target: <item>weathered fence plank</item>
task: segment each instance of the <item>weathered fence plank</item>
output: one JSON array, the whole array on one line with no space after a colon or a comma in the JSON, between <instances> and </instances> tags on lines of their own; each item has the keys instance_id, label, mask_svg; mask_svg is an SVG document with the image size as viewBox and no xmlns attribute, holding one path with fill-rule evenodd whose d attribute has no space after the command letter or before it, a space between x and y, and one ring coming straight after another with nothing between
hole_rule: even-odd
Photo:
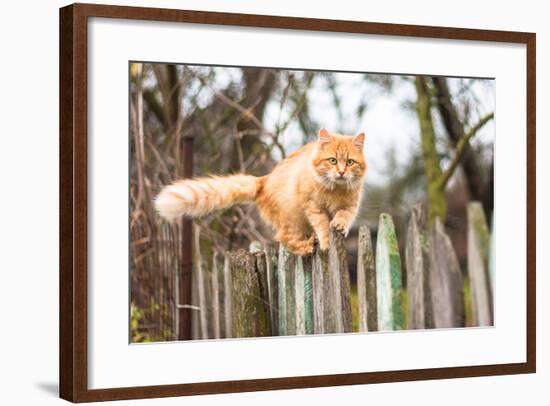
<instances>
[{"instance_id":1,"label":"weathered fence plank","mask_svg":"<svg viewBox=\"0 0 550 406\"><path fill-rule=\"evenodd\" d=\"M210 272L210 276L211 280L210 284L211 288L211 311L212 309L211 317L213 337L217 339L221 338L220 313L220 292L218 280L219 276L218 265L218 259L217 254L214 254L212 260L212 268Z\"/></svg>"},{"instance_id":2,"label":"weathered fence plank","mask_svg":"<svg viewBox=\"0 0 550 406\"><path fill-rule=\"evenodd\" d=\"M295 310L294 278L295 256L290 253L287 248L280 244L279 248L278 267L277 266L279 298L278 296L279 310L279 335L294 335L296 331Z\"/></svg>"},{"instance_id":3,"label":"weathered fence plank","mask_svg":"<svg viewBox=\"0 0 550 406\"><path fill-rule=\"evenodd\" d=\"M205 339L209 338L208 331L208 319L206 294L205 279L203 268L203 262L200 250L200 228L195 225L193 235L193 259L194 281L196 284L196 291L197 299L194 305L199 307L198 313L200 332L197 338Z\"/></svg>"},{"instance_id":4,"label":"weathered fence plank","mask_svg":"<svg viewBox=\"0 0 550 406\"><path fill-rule=\"evenodd\" d=\"M226 254L222 270L216 254L212 259L212 268L208 270L202 258L199 244L200 234L197 227L193 241L193 312L196 316L195 338L248 337L276 335L290 335L344 333L352 331L351 301L351 286L344 235L331 229L329 251L323 253L317 248L313 256L296 257L281 244L278 249L251 244L252 254L243 250ZM408 326L404 326L401 260L392 217L387 214L380 214L375 258L370 231L366 225L359 227L357 274L359 332L405 329L461 327L465 322L463 280L456 255L442 223L437 218L427 234L423 213L418 205L412 210L408 227L405 251L407 270L409 309ZM479 282L474 278L484 275L485 289L492 293L489 266L489 234L481 208L472 203L468 208L469 230L469 270L472 283L472 296L479 294ZM479 299L477 295L473 299L474 306L479 305ZM480 317L479 309L474 308L475 316ZM483 273L471 274L480 268Z\"/></svg>"},{"instance_id":5,"label":"weathered fence plank","mask_svg":"<svg viewBox=\"0 0 550 406\"><path fill-rule=\"evenodd\" d=\"M224 299L224 323L225 337L229 338L233 337L232 332L232 298L231 269L229 256L225 254L224 259L223 271Z\"/></svg>"},{"instance_id":6,"label":"weathered fence plank","mask_svg":"<svg viewBox=\"0 0 550 406\"><path fill-rule=\"evenodd\" d=\"M200 228L196 226L193 235L193 261L197 274L197 287L199 307L199 316L201 336L202 339L208 338L208 306L206 301L207 289L205 285L204 264L201 253L200 244Z\"/></svg>"},{"instance_id":7,"label":"weathered fence plank","mask_svg":"<svg viewBox=\"0 0 550 406\"><path fill-rule=\"evenodd\" d=\"M358 237L357 284L359 311L359 332L377 331L377 311L376 278L374 256L370 231L367 225L361 225L359 229Z\"/></svg>"},{"instance_id":8,"label":"weathered fence plank","mask_svg":"<svg viewBox=\"0 0 550 406\"><path fill-rule=\"evenodd\" d=\"M268 289L267 268L267 261L265 252L262 250L254 254L255 258L256 269L257 275L260 291L260 298L266 314L268 321L269 335L272 335L271 324L271 319L269 295Z\"/></svg>"},{"instance_id":9,"label":"weathered fence plank","mask_svg":"<svg viewBox=\"0 0 550 406\"><path fill-rule=\"evenodd\" d=\"M491 326L493 323L493 303L491 285L488 267L488 261L490 245L490 237L484 212L480 202L470 202L467 209L468 215L468 271L471 289L473 318L476 326Z\"/></svg>"},{"instance_id":10,"label":"weathered fence plank","mask_svg":"<svg viewBox=\"0 0 550 406\"><path fill-rule=\"evenodd\" d=\"M425 230L425 222L421 220L422 216L422 206L416 206L411 212L407 233L407 238L405 254L407 278L408 310L408 329L421 329L434 328L432 303L430 287L429 271L429 260L428 241Z\"/></svg>"},{"instance_id":11,"label":"weathered fence plank","mask_svg":"<svg viewBox=\"0 0 550 406\"><path fill-rule=\"evenodd\" d=\"M212 273L210 268L204 258L202 258L201 264L203 280L204 298L204 305L205 303L204 313L206 324L207 338L214 338L214 328L213 307L212 294L213 296L212 283ZM201 314L203 313L203 309L201 307Z\"/></svg>"},{"instance_id":12,"label":"weathered fence plank","mask_svg":"<svg viewBox=\"0 0 550 406\"><path fill-rule=\"evenodd\" d=\"M192 272L191 279L191 305L190 309L191 317L191 338L194 340L201 339L200 314L199 291L198 287L199 281L195 264L196 262L193 257L191 271ZM181 295L181 289L180 292Z\"/></svg>"},{"instance_id":13,"label":"weathered fence plank","mask_svg":"<svg viewBox=\"0 0 550 406\"><path fill-rule=\"evenodd\" d=\"M458 261L451 242L445 231L441 219L437 218L431 228L429 245L430 263L430 285L433 309L434 325L437 328L463 327L465 323L464 296L463 291L463 280Z\"/></svg>"},{"instance_id":14,"label":"weathered fence plank","mask_svg":"<svg viewBox=\"0 0 550 406\"><path fill-rule=\"evenodd\" d=\"M220 255L216 252L215 256L216 258L216 270L218 289L218 309L219 314L218 315L220 330L220 338L226 338L226 332L225 303L225 298L227 293L225 290L224 268L224 264L220 260Z\"/></svg>"},{"instance_id":15,"label":"weathered fence plank","mask_svg":"<svg viewBox=\"0 0 550 406\"><path fill-rule=\"evenodd\" d=\"M230 254L232 292L232 333L233 337L260 337L269 335L269 323L265 308L261 296L254 255L242 250Z\"/></svg>"},{"instance_id":16,"label":"weathered fence plank","mask_svg":"<svg viewBox=\"0 0 550 406\"><path fill-rule=\"evenodd\" d=\"M305 322L305 334L313 334L314 330L313 326L314 322L313 299L313 260L312 256L308 256L303 258L304 279L304 292Z\"/></svg>"},{"instance_id":17,"label":"weathered fence plank","mask_svg":"<svg viewBox=\"0 0 550 406\"><path fill-rule=\"evenodd\" d=\"M267 278L269 298L271 329L273 335L279 335L279 331L278 294L278 279L277 270L278 258L277 260L278 250L273 246L268 246L266 252Z\"/></svg>"},{"instance_id":18,"label":"weathered fence plank","mask_svg":"<svg viewBox=\"0 0 550 406\"><path fill-rule=\"evenodd\" d=\"M174 316L173 318L174 322L173 326L174 338L178 339L180 338L178 334L180 330L180 310L182 305L180 302L180 296L178 278L178 274L180 259L179 255L172 255L168 255L171 260L170 265L173 273L172 280L176 282L173 285L173 302L174 306L173 311ZM177 240L178 233L172 230L172 234L169 240L169 253L179 252L175 247L179 247ZM176 224L171 226L175 228ZM189 305L190 303L186 304Z\"/></svg>"},{"instance_id":19,"label":"weathered fence plank","mask_svg":"<svg viewBox=\"0 0 550 406\"><path fill-rule=\"evenodd\" d=\"M306 317L305 300L305 280L303 258L301 257L296 257L294 272L295 281L294 285L295 289L294 293L295 297L295 318L296 328L295 335L305 335L305 321Z\"/></svg>"},{"instance_id":20,"label":"weathered fence plank","mask_svg":"<svg viewBox=\"0 0 550 406\"><path fill-rule=\"evenodd\" d=\"M192 285L191 304L190 308L191 312L191 339L196 340L201 339L200 320L200 310L198 298L198 292L196 272L193 272L192 277Z\"/></svg>"},{"instance_id":21,"label":"weathered fence plank","mask_svg":"<svg viewBox=\"0 0 550 406\"><path fill-rule=\"evenodd\" d=\"M306 257L296 257L295 260L294 274L295 280L295 306L296 314L295 318L296 328L296 335L313 334L313 302L312 279L312 259L311 255Z\"/></svg>"},{"instance_id":22,"label":"weathered fence plank","mask_svg":"<svg viewBox=\"0 0 550 406\"><path fill-rule=\"evenodd\" d=\"M295 288L296 278L296 257L290 253L289 260L286 265L289 265L284 268L285 276L286 302L286 307L287 311L286 316L286 335L296 335L296 301Z\"/></svg>"},{"instance_id":23,"label":"weathered fence plank","mask_svg":"<svg viewBox=\"0 0 550 406\"><path fill-rule=\"evenodd\" d=\"M335 288L335 297L340 301L338 321L338 332L352 332L351 297L351 287L347 259L347 253L344 241L344 236L338 231L331 229L330 233L329 250L329 270L331 277L333 290Z\"/></svg>"},{"instance_id":24,"label":"weathered fence plank","mask_svg":"<svg viewBox=\"0 0 550 406\"><path fill-rule=\"evenodd\" d=\"M312 267L313 309L313 330L314 334L321 334L325 333L325 326L327 326L327 331L336 331L336 325L335 321L333 297L329 288L328 261L328 252L323 252L317 248L312 259Z\"/></svg>"},{"instance_id":25,"label":"weathered fence plank","mask_svg":"<svg viewBox=\"0 0 550 406\"><path fill-rule=\"evenodd\" d=\"M382 213L379 220L376 254L377 309L378 319L378 329L382 331L387 330L399 330L404 328L403 324L404 320L402 306L401 266L401 262L394 225L390 215Z\"/></svg>"}]
</instances>

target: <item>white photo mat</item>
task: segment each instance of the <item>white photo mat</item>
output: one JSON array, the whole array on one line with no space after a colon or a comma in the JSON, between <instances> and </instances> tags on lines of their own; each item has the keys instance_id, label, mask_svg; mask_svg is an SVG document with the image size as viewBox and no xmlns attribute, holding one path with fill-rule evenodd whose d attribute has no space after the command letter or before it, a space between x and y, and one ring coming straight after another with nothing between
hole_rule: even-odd
<instances>
[{"instance_id":1,"label":"white photo mat","mask_svg":"<svg viewBox=\"0 0 550 406\"><path fill-rule=\"evenodd\" d=\"M526 46L517 44L430 39L289 30L92 18L88 23L88 364L88 389L363 372L526 362L526 350ZM128 341L129 320L128 183L129 136L128 131L128 63L133 60L179 63L246 66L481 77L496 78L495 147L495 221L500 232L496 234L495 327L315 336L212 340L130 345Z\"/></svg>"}]
</instances>

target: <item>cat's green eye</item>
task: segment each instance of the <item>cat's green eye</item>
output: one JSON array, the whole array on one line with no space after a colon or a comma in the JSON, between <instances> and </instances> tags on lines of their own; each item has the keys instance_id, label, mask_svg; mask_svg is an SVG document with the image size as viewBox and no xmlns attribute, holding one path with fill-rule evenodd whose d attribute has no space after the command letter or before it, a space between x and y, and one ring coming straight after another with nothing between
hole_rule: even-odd
<instances>
[{"instance_id":1,"label":"cat's green eye","mask_svg":"<svg viewBox=\"0 0 550 406\"><path fill-rule=\"evenodd\" d=\"M351 166L356 162L352 159L348 159L346 163L348 167L349 166Z\"/></svg>"},{"instance_id":2,"label":"cat's green eye","mask_svg":"<svg viewBox=\"0 0 550 406\"><path fill-rule=\"evenodd\" d=\"M337 164L337 162L336 158L329 158L328 160L330 164L335 165Z\"/></svg>"}]
</instances>

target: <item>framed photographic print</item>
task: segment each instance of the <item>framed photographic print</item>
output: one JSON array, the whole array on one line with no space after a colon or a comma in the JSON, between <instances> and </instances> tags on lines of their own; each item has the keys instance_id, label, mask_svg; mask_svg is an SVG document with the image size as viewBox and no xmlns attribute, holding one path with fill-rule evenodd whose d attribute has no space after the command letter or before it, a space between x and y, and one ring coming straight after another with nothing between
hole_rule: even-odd
<instances>
[{"instance_id":1,"label":"framed photographic print","mask_svg":"<svg viewBox=\"0 0 550 406\"><path fill-rule=\"evenodd\" d=\"M535 322L535 34L527 33L84 4L75 4L60 9L60 397L75 402L144 398L464 377L536 372Z\"/></svg>"}]
</instances>

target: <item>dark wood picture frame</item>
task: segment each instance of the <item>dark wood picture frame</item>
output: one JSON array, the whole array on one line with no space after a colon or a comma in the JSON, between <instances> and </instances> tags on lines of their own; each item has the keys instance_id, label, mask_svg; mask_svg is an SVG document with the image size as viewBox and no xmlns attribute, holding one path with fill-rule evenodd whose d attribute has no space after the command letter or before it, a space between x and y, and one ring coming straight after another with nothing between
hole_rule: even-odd
<instances>
[{"instance_id":1,"label":"dark wood picture frame","mask_svg":"<svg viewBox=\"0 0 550 406\"><path fill-rule=\"evenodd\" d=\"M163 9L84 4L74 4L60 9L60 241L60 366L60 397L73 402L81 402L207 394L315 387L497 375L531 373L536 371L536 142L536 35L531 33L346 21ZM353 33L526 44L527 92L526 97L527 131L527 164L525 171L527 182L527 260L526 264L527 290L526 362L520 363L391 371L260 379L101 389L88 389L87 262L87 97L87 51L88 45L87 30L89 17L237 26Z\"/></svg>"}]
</instances>

